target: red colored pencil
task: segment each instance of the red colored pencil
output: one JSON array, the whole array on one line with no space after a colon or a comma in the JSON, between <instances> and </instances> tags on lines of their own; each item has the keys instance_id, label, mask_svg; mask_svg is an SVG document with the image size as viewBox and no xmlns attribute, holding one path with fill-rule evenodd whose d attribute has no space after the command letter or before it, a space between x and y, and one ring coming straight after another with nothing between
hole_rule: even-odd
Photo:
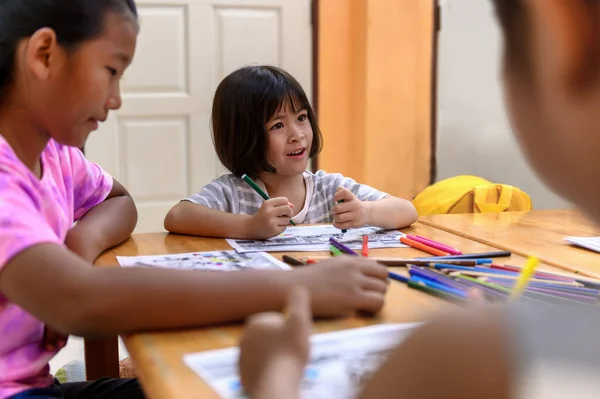
<instances>
[{"instance_id":1,"label":"red colored pencil","mask_svg":"<svg viewBox=\"0 0 600 399\"><path fill-rule=\"evenodd\" d=\"M368 235L363 235L362 250L362 257L368 257Z\"/></svg>"},{"instance_id":2,"label":"red colored pencil","mask_svg":"<svg viewBox=\"0 0 600 399\"><path fill-rule=\"evenodd\" d=\"M405 244L411 247L428 253L437 256L447 256L450 255L446 252L437 249L416 241L409 239L405 237L400 237L400 241Z\"/></svg>"}]
</instances>

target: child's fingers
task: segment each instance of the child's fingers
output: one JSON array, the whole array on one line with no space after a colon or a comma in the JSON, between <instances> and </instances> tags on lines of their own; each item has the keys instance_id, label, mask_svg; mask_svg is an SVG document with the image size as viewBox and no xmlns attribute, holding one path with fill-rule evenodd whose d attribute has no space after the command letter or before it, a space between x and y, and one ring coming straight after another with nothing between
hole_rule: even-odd
<instances>
[{"instance_id":1,"label":"child's fingers","mask_svg":"<svg viewBox=\"0 0 600 399\"><path fill-rule=\"evenodd\" d=\"M335 205L332 210L332 213L337 216L338 215L352 211L355 206L356 205L350 202L344 202Z\"/></svg>"},{"instance_id":2,"label":"child's fingers","mask_svg":"<svg viewBox=\"0 0 600 399\"><path fill-rule=\"evenodd\" d=\"M353 220L353 213L351 212L344 212L342 213L334 213L335 217L335 221L337 224L341 224L349 222L352 220Z\"/></svg>"},{"instance_id":3,"label":"child's fingers","mask_svg":"<svg viewBox=\"0 0 600 399\"><path fill-rule=\"evenodd\" d=\"M312 316L310 300L310 296L308 290L302 286L298 286L293 289L290 294L287 307L288 319L288 326L296 328L296 327L300 327L304 328L312 323Z\"/></svg>"},{"instance_id":4,"label":"child's fingers","mask_svg":"<svg viewBox=\"0 0 600 399\"><path fill-rule=\"evenodd\" d=\"M273 207L276 207L284 205L289 206L290 203L288 199L284 197L275 197L277 198L272 198L268 200L265 201L264 204L267 204Z\"/></svg>"},{"instance_id":5,"label":"child's fingers","mask_svg":"<svg viewBox=\"0 0 600 399\"><path fill-rule=\"evenodd\" d=\"M293 212L291 206L290 208L287 204L285 205L281 205L274 208L274 211L278 218L279 217L285 217L290 218L293 216Z\"/></svg>"},{"instance_id":6,"label":"child's fingers","mask_svg":"<svg viewBox=\"0 0 600 399\"><path fill-rule=\"evenodd\" d=\"M354 222L352 221L345 222L341 223L339 223L336 221L334 221L333 224L334 227L341 230L354 228Z\"/></svg>"},{"instance_id":7,"label":"child's fingers","mask_svg":"<svg viewBox=\"0 0 600 399\"><path fill-rule=\"evenodd\" d=\"M348 201L352 200L353 196L351 192L347 189L343 187L339 187L335 194L334 199L335 202L342 201L340 200Z\"/></svg>"}]
</instances>

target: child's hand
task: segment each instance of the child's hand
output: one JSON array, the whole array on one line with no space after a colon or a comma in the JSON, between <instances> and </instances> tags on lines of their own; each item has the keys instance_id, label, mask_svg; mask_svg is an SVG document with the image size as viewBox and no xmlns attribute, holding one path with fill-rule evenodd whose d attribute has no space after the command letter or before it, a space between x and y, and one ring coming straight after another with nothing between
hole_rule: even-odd
<instances>
[{"instance_id":1,"label":"child's hand","mask_svg":"<svg viewBox=\"0 0 600 399\"><path fill-rule=\"evenodd\" d=\"M343 187L339 187L335 193L334 200L336 204L333 208L333 213L334 219L333 226L339 229L359 228L368 224L368 215L367 208L364 203L360 200L349 190ZM343 202L339 203L338 202L343 200Z\"/></svg>"},{"instance_id":2,"label":"child's hand","mask_svg":"<svg viewBox=\"0 0 600 399\"><path fill-rule=\"evenodd\" d=\"M320 262L316 265L303 267L295 273L295 280L309 289L311 296L312 308L315 315L322 316L346 316L358 310L376 314L383 306L388 285L387 280L388 275L386 267L379 264L374 261L350 256L341 256Z\"/></svg>"},{"instance_id":3,"label":"child's hand","mask_svg":"<svg viewBox=\"0 0 600 399\"><path fill-rule=\"evenodd\" d=\"M288 315L287 320L282 314L273 312L258 314L249 318L240 343L239 371L242 385L247 393L253 394L259 383L266 389L273 383L269 380L270 376L275 376L279 383L284 383L298 387L303 375L303 371L309 356L309 339L312 320L309 293L303 288L296 288L291 293L287 311Z\"/></svg>"},{"instance_id":4,"label":"child's hand","mask_svg":"<svg viewBox=\"0 0 600 399\"><path fill-rule=\"evenodd\" d=\"M260 239L267 239L276 236L284 231L286 226L290 224L290 220L293 215L293 204L290 203L287 198L281 197L273 198L265 201L257 213L254 215L250 221L251 225L249 227L253 238Z\"/></svg>"}]
</instances>

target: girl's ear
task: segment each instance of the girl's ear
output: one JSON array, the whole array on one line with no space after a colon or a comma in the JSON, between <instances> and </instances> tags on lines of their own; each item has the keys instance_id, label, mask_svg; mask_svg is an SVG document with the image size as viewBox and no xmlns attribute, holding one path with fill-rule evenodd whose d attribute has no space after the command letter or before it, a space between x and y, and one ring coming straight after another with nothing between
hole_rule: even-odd
<instances>
[{"instance_id":1,"label":"girl's ear","mask_svg":"<svg viewBox=\"0 0 600 399\"><path fill-rule=\"evenodd\" d=\"M47 28L41 28L34 33L27 41L25 49L25 62L30 72L36 77L41 80L46 80L50 76L51 66L57 59L61 50L58 44L56 34L53 29Z\"/></svg>"},{"instance_id":2,"label":"girl's ear","mask_svg":"<svg viewBox=\"0 0 600 399\"><path fill-rule=\"evenodd\" d=\"M585 1L561 0L525 0L526 10L530 24L529 28L530 38L529 47L534 53L532 58L534 62L533 68L542 68L546 74L545 78L555 81L567 89L584 84L591 78L590 74L596 72L598 61L599 45L600 39L598 25L598 15L593 14L595 7Z\"/></svg>"}]
</instances>

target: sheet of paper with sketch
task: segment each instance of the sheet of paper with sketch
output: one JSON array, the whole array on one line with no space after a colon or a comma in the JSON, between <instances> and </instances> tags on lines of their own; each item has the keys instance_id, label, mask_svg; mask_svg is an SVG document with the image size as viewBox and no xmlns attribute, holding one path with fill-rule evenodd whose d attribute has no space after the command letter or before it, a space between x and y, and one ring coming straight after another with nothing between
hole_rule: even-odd
<instances>
[{"instance_id":1,"label":"sheet of paper with sketch","mask_svg":"<svg viewBox=\"0 0 600 399\"><path fill-rule=\"evenodd\" d=\"M350 399L358 393L362 383L374 372L390 353L419 324L386 324L314 335L311 339L311 354L301 389L301 399ZM183 361L201 377L224 399L245 398L239 379L237 365L239 348L227 348L218 350L185 355Z\"/></svg>"},{"instance_id":2,"label":"sheet of paper with sketch","mask_svg":"<svg viewBox=\"0 0 600 399\"><path fill-rule=\"evenodd\" d=\"M264 252L242 253L238 253L232 249L228 251L219 251L201 252L148 256L134 256L130 257L118 256L117 261L123 267L156 267L191 270L218 271L266 270L291 270L289 266L270 255Z\"/></svg>"},{"instance_id":3,"label":"sheet of paper with sketch","mask_svg":"<svg viewBox=\"0 0 600 399\"><path fill-rule=\"evenodd\" d=\"M328 251L331 236L351 249L356 250L361 249L364 234L369 236L369 249L384 248L401 248L406 246L399 241L404 234L396 230L386 230L375 227L365 227L354 229L350 229L345 233L331 225L319 225L315 226L305 226L289 227L281 234L267 240L226 239L228 243L237 251L242 253L262 251L271 252L282 252L287 251L291 252L312 251Z\"/></svg>"}]
</instances>

